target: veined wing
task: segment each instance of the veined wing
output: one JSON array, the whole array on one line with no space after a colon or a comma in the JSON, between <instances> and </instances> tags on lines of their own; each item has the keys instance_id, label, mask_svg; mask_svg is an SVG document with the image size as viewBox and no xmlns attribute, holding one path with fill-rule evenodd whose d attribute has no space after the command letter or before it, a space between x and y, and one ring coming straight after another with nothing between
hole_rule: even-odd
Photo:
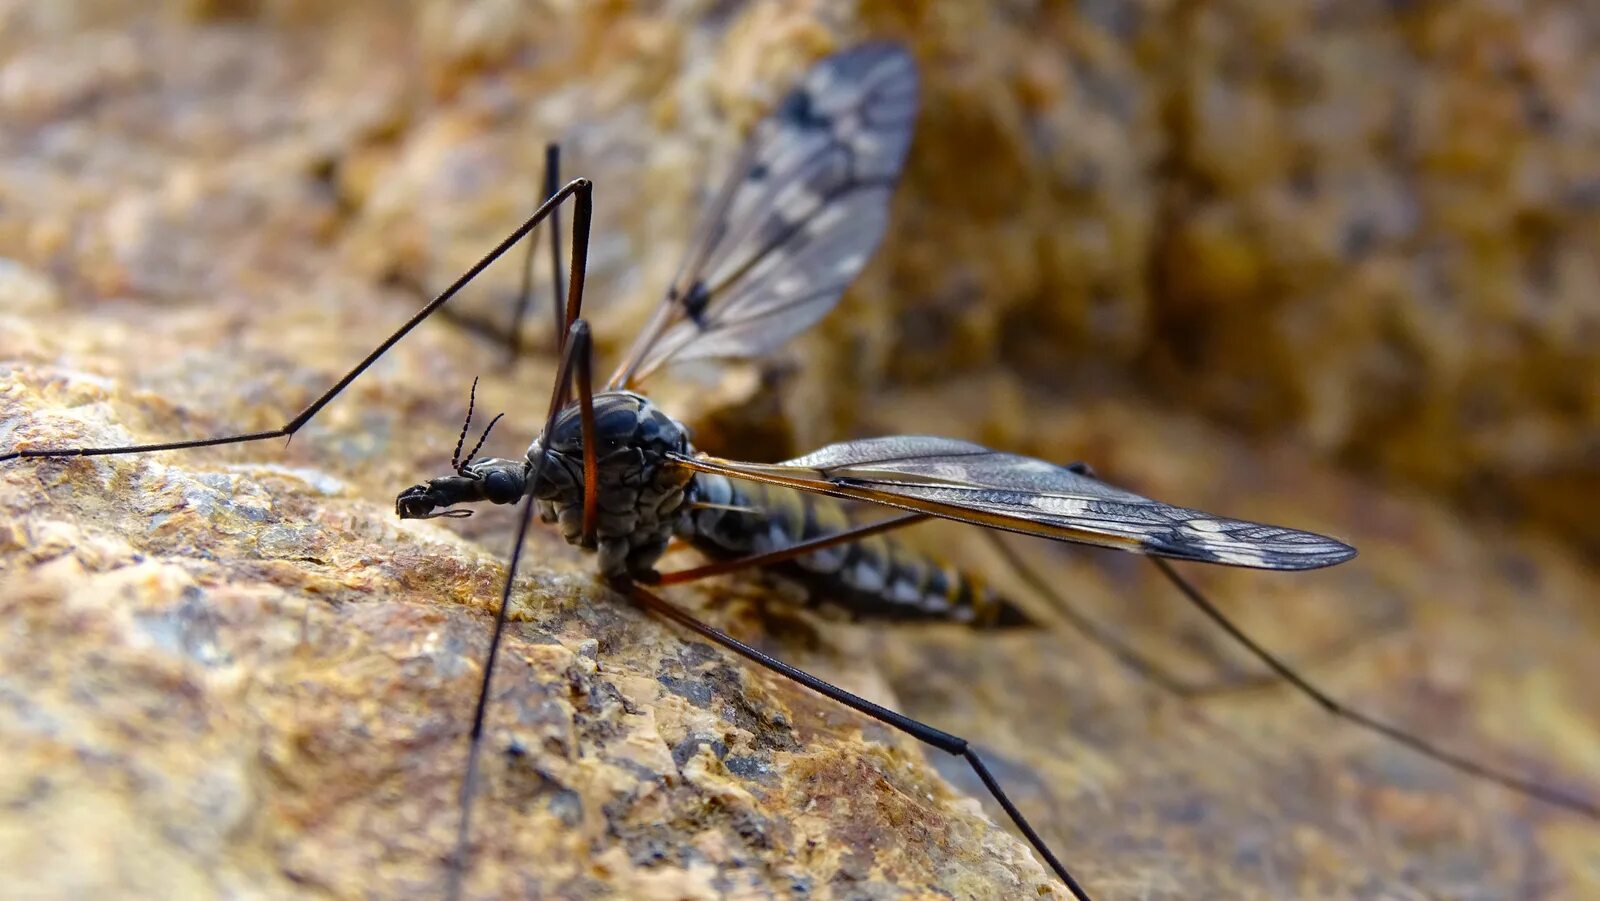
<instances>
[{"instance_id":1,"label":"veined wing","mask_svg":"<svg viewBox=\"0 0 1600 901\"><path fill-rule=\"evenodd\" d=\"M1042 460L994 451L968 442L933 437L899 436L838 443L781 464L751 464L706 456L676 457L673 462L698 470L895 507L999 529L1163 557L1263 569L1300 570L1334 565L1355 556L1355 549L1332 538L1293 529L1221 517L1152 500Z\"/></svg>"},{"instance_id":2,"label":"veined wing","mask_svg":"<svg viewBox=\"0 0 1600 901\"><path fill-rule=\"evenodd\" d=\"M873 41L823 59L752 133L738 159L738 165L699 227L680 271L657 313L610 382L613 388L636 383L669 360L756 356L774 349L827 314L864 266L885 233L889 198L909 147L918 98L917 72L911 56L898 44Z\"/></svg>"}]
</instances>

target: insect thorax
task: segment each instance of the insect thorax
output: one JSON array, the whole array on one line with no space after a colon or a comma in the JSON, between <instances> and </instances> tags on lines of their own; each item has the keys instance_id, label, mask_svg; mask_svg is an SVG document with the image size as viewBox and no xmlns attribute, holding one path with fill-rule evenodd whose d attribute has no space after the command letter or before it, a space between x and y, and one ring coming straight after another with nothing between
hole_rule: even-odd
<instances>
[{"instance_id":1,"label":"insect thorax","mask_svg":"<svg viewBox=\"0 0 1600 901\"><path fill-rule=\"evenodd\" d=\"M618 391L593 395L598 484L596 534L601 570L607 578L641 578L650 572L670 540L693 471L666 464L668 454L690 452L687 429L637 393ZM536 439L527 451L531 468L538 468L543 455L543 470L532 491L546 520L558 522L567 541L575 544L581 542L584 498L583 437L579 407L573 404L559 414L548 434Z\"/></svg>"}]
</instances>

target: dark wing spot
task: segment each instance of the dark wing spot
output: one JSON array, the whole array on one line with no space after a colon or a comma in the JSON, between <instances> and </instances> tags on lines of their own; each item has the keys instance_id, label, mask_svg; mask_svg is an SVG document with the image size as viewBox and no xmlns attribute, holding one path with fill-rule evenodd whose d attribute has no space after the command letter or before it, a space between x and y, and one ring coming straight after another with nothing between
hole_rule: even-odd
<instances>
[{"instance_id":1,"label":"dark wing spot","mask_svg":"<svg viewBox=\"0 0 1600 901\"><path fill-rule=\"evenodd\" d=\"M829 119L817 112L809 94L805 89L792 91L785 99L775 115L778 119L804 130L826 130L830 124Z\"/></svg>"},{"instance_id":2,"label":"dark wing spot","mask_svg":"<svg viewBox=\"0 0 1600 901\"><path fill-rule=\"evenodd\" d=\"M710 292L704 280L696 280L681 301L688 317L703 331L708 328L708 322L705 316L705 311L710 298Z\"/></svg>"}]
</instances>

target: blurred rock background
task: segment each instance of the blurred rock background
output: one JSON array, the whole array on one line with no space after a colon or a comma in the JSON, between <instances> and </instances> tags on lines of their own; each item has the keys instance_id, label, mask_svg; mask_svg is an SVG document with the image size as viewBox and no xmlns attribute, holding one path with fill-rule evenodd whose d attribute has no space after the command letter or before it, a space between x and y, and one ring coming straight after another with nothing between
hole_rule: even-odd
<instances>
[{"instance_id":1,"label":"blurred rock background","mask_svg":"<svg viewBox=\"0 0 1600 901\"><path fill-rule=\"evenodd\" d=\"M769 366L675 373L650 387L712 450L771 460L847 435L899 430L952 434L1054 459L1091 459L1107 476L1173 501L1338 533L1364 552L1351 567L1299 579L1209 573L1206 581L1250 627L1353 697L1450 744L1594 796L1600 761L1595 560L1600 551L1600 303L1594 296L1600 217L1600 13L1572 3L1085 0L1075 3L617 3L0 0L0 447L275 427L516 224L537 201L544 143L560 140L568 173L597 180L590 305L605 352L618 353L668 280L698 208L745 131L813 58L866 35L907 40L924 68L924 106L889 240L841 310ZM444 466L471 377L484 374L483 407L510 413L495 452L514 455L542 414L550 369L542 318L533 319L529 357L503 372L496 348L467 328L425 327L291 444L4 471L3 570L17 621L5 653L15 698L58 687L102 650L74 650L76 617L116 596L219 639L230 679L302 687L293 704L239 729L207 723L247 777L186 776L197 803L132 807L88 843L189 876L193 895L249 884L265 895L395 893L433 884L449 829L450 781L495 564L480 548L391 523L388 497ZM1061 852L1109 895L1577 897L1600 889L1594 826L1461 779L1328 723L1296 697L1270 692L1177 703L1058 636L981 639L936 630L792 637L779 622L775 649L997 748ZM677 866L664 897L734 891L695 867L754 868L751 887L802 877L820 894L927 884L958 896L1003 897L1042 878L1012 842L964 869L897 860L892 829L878 870L826 856L777 871L762 848L721 849L738 828L695 820L693 798L674 796L677 828L643 838L621 826L561 848L516 815L583 780L540 764L539 778L485 804L502 831L479 889L509 895L588 853L611 868L542 884L545 892L598 895ZM1036 554L1122 632L1198 680L1216 675L1217 641L1132 561ZM536 634L517 653L547 682L564 678L591 632L658 680L673 632L572 616L573 588L535 570L556 611L528 616L579 651L551 663ZM354 654L365 677L403 660L436 660L438 680L385 680L386 707L416 706L415 735L360 741L383 710L342 720L322 704L362 705L360 687L321 665ZM157 656L207 711L233 702L208 643L150 644L138 619L98 640ZM7 727L32 756L7 789L21 811L61 765L16 701ZM45 800L57 818L28 815L0 829L15 868L85 826ZM200 806L236 831L221 848L133 834ZM461 304L469 321L499 321L516 290L515 266L499 266ZM372 812L369 789L327 799L357 755L390 754L423 736L427 750L367 763L392 806ZM259 638L326 599L339 601L324 628ZM85 711L67 690L45 718L139 717L115 706ZM505 520L484 515L457 530L502 552ZM417 608L445 600L443 640L416 638ZM187 582L250 611L207 621ZM38 634L60 634L60 665L35 661ZM165 734L142 741L152 760L191 739ZM790 798L774 790L755 814L781 820ZM702 838L697 859L660 851L686 835ZM398 849L382 833L398 820L417 832ZM124 864L72 875L106 886ZM31 884L64 894L55 870Z\"/></svg>"}]
</instances>

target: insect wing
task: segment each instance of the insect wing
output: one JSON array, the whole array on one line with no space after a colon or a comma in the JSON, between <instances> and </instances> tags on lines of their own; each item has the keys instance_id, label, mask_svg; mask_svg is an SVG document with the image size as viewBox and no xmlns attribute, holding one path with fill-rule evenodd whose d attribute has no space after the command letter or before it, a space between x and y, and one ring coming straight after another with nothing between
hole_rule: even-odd
<instances>
[{"instance_id":1,"label":"insect wing","mask_svg":"<svg viewBox=\"0 0 1600 901\"><path fill-rule=\"evenodd\" d=\"M1330 566L1354 557L1355 550L1339 541L1314 533L1222 517L1161 503L1042 460L994 451L968 442L925 436L899 436L838 443L781 464L752 464L702 456L677 458L681 465L734 477L764 481L849 499L871 502L1011 531L1177 559L1262 569L1301 570Z\"/></svg>"},{"instance_id":2,"label":"insect wing","mask_svg":"<svg viewBox=\"0 0 1600 901\"><path fill-rule=\"evenodd\" d=\"M909 147L918 98L916 65L903 47L886 41L860 45L819 62L750 136L731 180L719 193L653 328L644 332L612 386L639 381L669 360L756 356L774 349L824 316L863 268L885 232L889 199Z\"/></svg>"}]
</instances>

